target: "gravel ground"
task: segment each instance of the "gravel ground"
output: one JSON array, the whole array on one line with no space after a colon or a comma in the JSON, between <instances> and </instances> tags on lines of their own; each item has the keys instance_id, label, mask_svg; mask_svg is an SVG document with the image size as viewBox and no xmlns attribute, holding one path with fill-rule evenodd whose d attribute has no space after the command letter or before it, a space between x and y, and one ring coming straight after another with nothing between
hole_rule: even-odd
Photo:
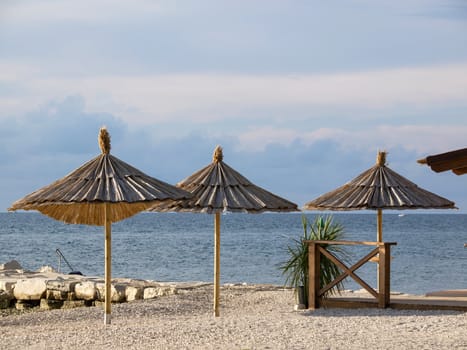
<instances>
[{"instance_id":1,"label":"gravel ground","mask_svg":"<svg viewBox=\"0 0 467 350\"><path fill-rule=\"evenodd\" d=\"M0 312L0 349L176 349L371 349L467 349L467 313L448 311L427 311L379 309L321 309L313 311L293 311L294 299L292 290L271 286L239 286L223 287L221 293L221 315L217 319L212 315L212 285L188 290L182 290L176 295L149 300L112 305L112 325L104 326L102 309L97 307L86 307L68 310L13 312Z\"/></svg>"}]
</instances>

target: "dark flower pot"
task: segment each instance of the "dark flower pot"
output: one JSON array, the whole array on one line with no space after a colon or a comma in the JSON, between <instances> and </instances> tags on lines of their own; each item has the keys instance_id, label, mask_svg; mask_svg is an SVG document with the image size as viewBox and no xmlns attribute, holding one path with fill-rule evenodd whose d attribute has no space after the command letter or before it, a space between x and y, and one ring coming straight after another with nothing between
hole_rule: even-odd
<instances>
[{"instance_id":1,"label":"dark flower pot","mask_svg":"<svg viewBox=\"0 0 467 350\"><path fill-rule=\"evenodd\" d=\"M308 302L305 288L304 286L300 286L295 289L296 304L297 304L299 309L301 308L303 309L308 308Z\"/></svg>"}]
</instances>

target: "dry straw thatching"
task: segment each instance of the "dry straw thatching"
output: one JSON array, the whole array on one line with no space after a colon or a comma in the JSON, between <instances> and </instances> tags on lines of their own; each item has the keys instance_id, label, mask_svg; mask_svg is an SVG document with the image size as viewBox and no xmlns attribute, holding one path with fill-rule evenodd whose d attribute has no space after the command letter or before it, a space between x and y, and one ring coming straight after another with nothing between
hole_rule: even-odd
<instances>
[{"instance_id":1,"label":"dry straw thatching","mask_svg":"<svg viewBox=\"0 0 467 350\"><path fill-rule=\"evenodd\" d=\"M105 238L105 305L104 324L111 324L111 226L112 222L120 221L148 208L157 203L190 198L190 194L180 189L151 177L110 154L110 136L105 128L100 128L98 140L102 153L63 178L30 194L14 203L8 210L36 210L59 221L75 224L83 224L104 226Z\"/></svg>"},{"instance_id":2,"label":"dry straw thatching","mask_svg":"<svg viewBox=\"0 0 467 350\"><path fill-rule=\"evenodd\" d=\"M378 152L376 165L362 173L358 176L344 185L330 192L324 194L304 205L304 209L309 210L332 210L341 211L371 209L377 210L377 242L383 242L382 225L382 209L455 209L455 203L433 193L419 187L411 181L400 175L386 166L386 152Z\"/></svg>"},{"instance_id":3,"label":"dry straw thatching","mask_svg":"<svg viewBox=\"0 0 467 350\"><path fill-rule=\"evenodd\" d=\"M169 211L214 213L214 298L213 307L215 316L219 316L220 276L220 213L225 211L234 212L261 213L266 211L279 212L299 211L297 205L255 185L224 162L222 148L218 145L214 151L212 163L201 169L177 184L179 188L185 189L193 195L192 199L185 201L178 201L171 203L159 203L150 210L157 211Z\"/></svg>"},{"instance_id":4,"label":"dry straw thatching","mask_svg":"<svg viewBox=\"0 0 467 350\"><path fill-rule=\"evenodd\" d=\"M163 203L157 205L150 210L160 211L201 212L208 213L223 212L227 211L232 212L237 212L260 213L267 211L274 212L283 212L298 211L297 205L266 190L260 187L255 185L223 161L223 152L221 147L217 146L214 151L212 163L179 182L176 186L189 192L193 195L192 199L185 201L179 201L167 204Z\"/></svg>"},{"instance_id":5,"label":"dry straw thatching","mask_svg":"<svg viewBox=\"0 0 467 350\"><path fill-rule=\"evenodd\" d=\"M440 209L455 208L455 204L451 201L419 187L414 183L392 170L386 166L386 152L378 152L377 161L375 165L344 185L332 191L322 195L304 205L304 209L311 210L339 210L378 209Z\"/></svg>"},{"instance_id":6,"label":"dry straw thatching","mask_svg":"<svg viewBox=\"0 0 467 350\"><path fill-rule=\"evenodd\" d=\"M110 202L108 217L113 222L117 222L149 208L157 203L177 199L185 199L192 196L186 192L169 184L149 176L137 169L110 154L110 137L106 129L102 128L99 133L99 143L102 153L61 179L30 194L12 204L9 210L37 210L46 215L60 221L75 224L104 225L105 217L105 204Z\"/></svg>"}]
</instances>

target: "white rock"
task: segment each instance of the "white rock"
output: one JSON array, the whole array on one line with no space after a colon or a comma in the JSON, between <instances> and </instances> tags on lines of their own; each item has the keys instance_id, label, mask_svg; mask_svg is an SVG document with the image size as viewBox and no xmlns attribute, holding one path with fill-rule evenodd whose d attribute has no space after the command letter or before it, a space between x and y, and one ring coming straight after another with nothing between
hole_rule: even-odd
<instances>
[{"instance_id":1,"label":"white rock","mask_svg":"<svg viewBox=\"0 0 467 350\"><path fill-rule=\"evenodd\" d=\"M41 299L40 304L40 309L47 310L58 309L62 307L63 303L63 301L55 300Z\"/></svg>"},{"instance_id":2,"label":"white rock","mask_svg":"<svg viewBox=\"0 0 467 350\"><path fill-rule=\"evenodd\" d=\"M75 286L75 293L76 299L89 300L95 300L97 297L97 292L96 283L91 281L85 281L83 282L77 283Z\"/></svg>"},{"instance_id":3,"label":"white rock","mask_svg":"<svg viewBox=\"0 0 467 350\"><path fill-rule=\"evenodd\" d=\"M111 301L114 302L121 302L125 301L125 296L126 286L121 284L111 284ZM105 283L97 283L96 286L98 290L98 299L104 302L105 298Z\"/></svg>"},{"instance_id":4,"label":"white rock","mask_svg":"<svg viewBox=\"0 0 467 350\"><path fill-rule=\"evenodd\" d=\"M75 308L82 307L86 306L86 302L83 300L65 300L67 301L63 301L62 309L71 309Z\"/></svg>"},{"instance_id":5,"label":"white rock","mask_svg":"<svg viewBox=\"0 0 467 350\"><path fill-rule=\"evenodd\" d=\"M51 266L45 265L43 266L37 270L37 272L42 273L52 272L56 273L57 271Z\"/></svg>"},{"instance_id":6,"label":"white rock","mask_svg":"<svg viewBox=\"0 0 467 350\"><path fill-rule=\"evenodd\" d=\"M64 292L74 292L76 284L80 283L78 282L80 281L70 280L56 279L58 280L51 280L47 282L47 289L50 290L54 290Z\"/></svg>"},{"instance_id":7,"label":"white rock","mask_svg":"<svg viewBox=\"0 0 467 350\"><path fill-rule=\"evenodd\" d=\"M18 300L39 300L45 296L46 290L46 284L47 280L43 278L32 278L28 279L18 280L14 288L14 297Z\"/></svg>"},{"instance_id":8,"label":"white rock","mask_svg":"<svg viewBox=\"0 0 467 350\"><path fill-rule=\"evenodd\" d=\"M176 294L176 288L174 287L148 287L144 289L143 296L144 299L151 299L156 298L161 296L165 296L173 294Z\"/></svg>"},{"instance_id":9,"label":"white rock","mask_svg":"<svg viewBox=\"0 0 467 350\"><path fill-rule=\"evenodd\" d=\"M143 287L127 286L125 292L125 296L127 301L130 301L139 300L143 298Z\"/></svg>"},{"instance_id":10,"label":"white rock","mask_svg":"<svg viewBox=\"0 0 467 350\"><path fill-rule=\"evenodd\" d=\"M153 287L148 287L144 289L143 296L144 299L151 299L155 298L159 296L158 294L159 288Z\"/></svg>"}]
</instances>

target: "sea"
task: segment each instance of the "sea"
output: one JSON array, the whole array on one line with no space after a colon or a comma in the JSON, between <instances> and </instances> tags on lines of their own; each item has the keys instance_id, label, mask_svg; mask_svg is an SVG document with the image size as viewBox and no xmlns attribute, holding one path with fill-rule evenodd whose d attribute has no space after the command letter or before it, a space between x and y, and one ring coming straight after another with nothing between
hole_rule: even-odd
<instances>
[{"instance_id":1,"label":"sea","mask_svg":"<svg viewBox=\"0 0 467 350\"><path fill-rule=\"evenodd\" d=\"M213 281L214 234L214 216L209 214L177 213L142 213L112 225L112 277L132 278L166 282ZM467 289L467 248L463 248L467 240L467 214L423 213L419 211L401 214L384 211L383 216L383 241L398 243L391 248L391 290L402 293L423 294L432 291L451 289ZM376 212L369 211L358 213L295 213L231 214L221 215L221 283L235 283L284 285L285 277L279 267L288 258L287 247L293 244L293 239L300 239L303 233L302 215L312 222L317 215L332 216L333 221L344 227L344 240L359 241L376 241ZM87 276L104 276L104 227L66 224L47 217L37 212L9 212L0 214L0 264L16 259L25 270L35 271L44 266L50 266L63 273L78 271ZM376 288L376 264L368 263L354 272L372 286ZM347 263L351 265L368 252L369 247L346 247ZM346 289L362 289L347 277L343 282ZM60 258L57 249L62 253Z\"/></svg>"}]
</instances>

